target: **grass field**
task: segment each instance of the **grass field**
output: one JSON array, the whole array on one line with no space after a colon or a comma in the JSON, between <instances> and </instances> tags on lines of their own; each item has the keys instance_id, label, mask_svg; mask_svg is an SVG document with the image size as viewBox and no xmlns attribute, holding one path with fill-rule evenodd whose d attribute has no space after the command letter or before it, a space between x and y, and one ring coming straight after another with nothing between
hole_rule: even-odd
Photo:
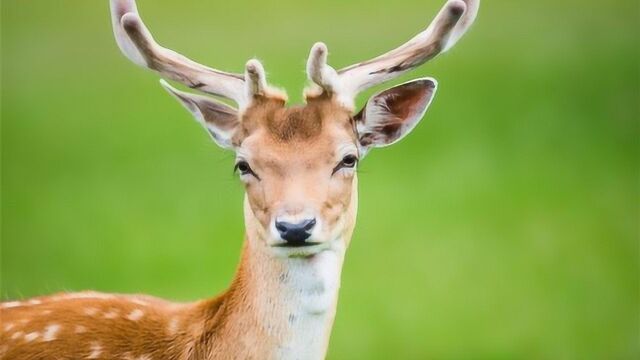
<instances>
[{"instance_id":1,"label":"grass field","mask_svg":"<svg viewBox=\"0 0 640 360\"><path fill-rule=\"evenodd\" d=\"M360 168L360 207L358 224L345 264L340 302L329 352L329 359L631 359L640 357L640 155L640 9L636 0L528 1L484 0L476 25L452 51L398 81L429 75L439 79L440 89L426 118L409 137L391 148L373 151ZM232 174L233 155L218 149L190 116L160 88L154 75L136 68L121 56L112 38L107 1L57 0L1 0L2 108L1 297L18 298L62 290L94 289L111 292L143 292L180 301L215 295L224 289L233 275L242 240L241 185ZM444 0L348 1L199 1L139 0L140 12L160 42L198 60L229 71L241 71L245 61L254 55L263 60L273 83L287 88L292 102L300 102L305 79L304 66L310 46L319 39L329 44L331 63L339 67L377 55L409 38L429 22ZM362 105L371 91L357 99Z\"/></svg>"}]
</instances>

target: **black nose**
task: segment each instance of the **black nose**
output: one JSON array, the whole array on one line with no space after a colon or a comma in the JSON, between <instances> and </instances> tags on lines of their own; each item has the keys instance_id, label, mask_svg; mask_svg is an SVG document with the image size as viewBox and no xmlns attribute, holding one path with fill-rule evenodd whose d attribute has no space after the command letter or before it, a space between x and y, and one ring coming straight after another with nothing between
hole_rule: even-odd
<instances>
[{"instance_id":1,"label":"black nose","mask_svg":"<svg viewBox=\"0 0 640 360\"><path fill-rule=\"evenodd\" d=\"M312 230L316 223L316 219L308 219L296 224L285 222L281 222L276 220L275 226L279 233L282 239L288 243L293 245L302 244L309 238L311 230Z\"/></svg>"}]
</instances>

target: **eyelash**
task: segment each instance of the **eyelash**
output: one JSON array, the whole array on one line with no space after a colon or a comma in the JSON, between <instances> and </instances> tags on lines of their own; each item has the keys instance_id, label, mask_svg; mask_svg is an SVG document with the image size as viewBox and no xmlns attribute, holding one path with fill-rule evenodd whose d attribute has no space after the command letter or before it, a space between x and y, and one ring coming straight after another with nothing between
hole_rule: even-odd
<instances>
[{"instance_id":1,"label":"eyelash","mask_svg":"<svg viewBox=\"0 0 640 360\"><path fill-rule=\"evenodd\" d=\"M355 168L359 160L358 159L355 155L346 155L340 162L333 170L332 175L336 173L338 171L344 168Z\"/></svg>"},{"instance_id":2,"label":"eyelash","mask_svg":"<svg viewBox=\"0 0 640 360\"><path fill-rule=\"evenodd\" d=\"M242 160L242 161L237 162L234 167L234 172L239 171L241 175L251 175L255 177L256 179L260 180L260 178L251 168L247 162Z\"/></svg>"}]
</instances>

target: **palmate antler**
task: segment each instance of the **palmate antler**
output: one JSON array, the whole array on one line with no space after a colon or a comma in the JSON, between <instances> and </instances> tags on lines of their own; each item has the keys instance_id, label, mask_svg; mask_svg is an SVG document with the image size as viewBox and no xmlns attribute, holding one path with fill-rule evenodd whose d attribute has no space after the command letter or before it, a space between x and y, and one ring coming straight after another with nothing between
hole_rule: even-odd
<instances>
[{"instance_id":1,"label":"palmate antler","mask_svg":"<svg viewBox=\"0 0 640 360\"><path fill-rule=\"evenodd\" d=\"M327 64L327 46L322 43L316 43L311 50L307 65L308 78L320 87L306 91L307 98L317 96L323 93L333 95L346 106L352 107L355 96L360 92L368 88L395 78L425 63L439 54L448 50L458 41L474 21L478 11L480 0L449 0L435 18L428 28L414 37L403 45L373 59L346 67L337 71Z\"/></svg>"},{"instance_id":2,"label":"palmate antler","mask_svg":"<svg viewBox=\"0 0 640 360\"><path fill-rule=\"evenodd\" d=\"M230 73L211 68L196 62L180 54L159 45L153 38L151 34L140 18L135 0L110 0L111 8L113 31L118 44L125 56L138 65L156 71L161 77L179 82L191 88L210 94L227 98L234 101L242 108L246 108L255 96L268 96L285 97L278 90L270 88L267 84L265 72L262 65L258 60L253 59L246 63L245 74Z\"/></svg>"},{"instance_id":3,"label":"palmate antler","mask_svg":"<svg viewBox=\"0 0 640 360\"><path fill-rule=\"evenodd\" d=\"M328 94L347 107L353 107L353 101L358 93L368 88L395 78L419 66L453 46L473 23L477 14L480 0L449 0L428 28L401 46L375 58L343 68L337 71L327 64L327 46L322 43L316 43L311 50L307 65L308 78L318 86L306 91L307 98ZM155 71L163 78L180 82L189 87L206 93L227 98L235 101L241 109L247 108L255 97L274 97L285 100L287 95L267 85L265 72L261 63L254 59L247 62L244 74L229 73L205 66L158 44L142 21L138 13L135 0L110 0L114 33L118 44L123 53L132 61L137 64Z\"/></svg>"}]
</instances>

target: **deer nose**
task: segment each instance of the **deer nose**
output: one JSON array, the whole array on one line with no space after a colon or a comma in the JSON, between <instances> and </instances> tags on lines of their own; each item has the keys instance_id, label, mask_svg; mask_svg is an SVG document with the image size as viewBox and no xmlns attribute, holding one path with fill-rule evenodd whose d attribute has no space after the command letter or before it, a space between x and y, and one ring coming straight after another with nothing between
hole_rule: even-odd
<instances>
[{"instance_id":1,"label":"deer nose","mask_svg":"<svg viewBox=\"0 0 640 360\"><path fill-rule=\"evenodd\" d=\"M283 222L276 220L275 226L279 233L282 239L291 245L302 244L310 237L312 229L316 224L316 219L307 219L295 224L287 222Z\"/></svg>"}]
</instances>

